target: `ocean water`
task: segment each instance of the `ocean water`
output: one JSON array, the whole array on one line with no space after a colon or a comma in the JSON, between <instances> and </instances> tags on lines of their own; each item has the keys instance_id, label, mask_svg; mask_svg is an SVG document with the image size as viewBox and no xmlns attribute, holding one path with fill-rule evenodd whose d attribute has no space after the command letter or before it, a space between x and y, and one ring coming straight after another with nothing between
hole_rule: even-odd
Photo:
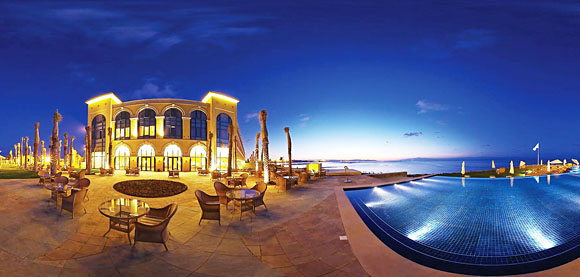
<instances>
[{"instance_id":1,"label":"ocean water","mask_svg":"<svg viewBox=\"0 0 580 277\"><path fill-rule=\"evenodd\" d=\"M364 173L385 173L405 171L409 174L430 174L445 173L460 172L462 161L465 161L466 171L475 171L488 170L492 169L491 164L492 158L473 158L469 159L410 159L395 161L332 161L322 162L323 167L331 169L344 169L344 165L351 169L359 170ZM494 159L497 168L510 166L510 159L502 158ZM537 159L512 159L516 168L522 160L530 165L537 163Z\"/></svg>"}]
</instances>

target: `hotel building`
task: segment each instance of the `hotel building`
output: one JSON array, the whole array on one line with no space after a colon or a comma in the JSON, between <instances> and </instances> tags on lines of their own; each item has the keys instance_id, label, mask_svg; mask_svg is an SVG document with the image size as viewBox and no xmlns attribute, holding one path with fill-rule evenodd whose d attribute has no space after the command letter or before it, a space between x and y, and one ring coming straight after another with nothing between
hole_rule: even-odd
<instances>
[{"instance_id":1,"label":"hotel building","mask_svg":"<svg viewBox=\"0 0 580 277\"><path fill-rule=\"evenodd\" d=\"M237 119L237 99L220 93L210 92L200 101L177 99L148 99L123 102L111 92L86 101L88 108L88 125L91 129L91 155L93 168L108 168L112 167L116 169L139 168L144 171L165 171L169 170L194 171L201 169L216 169L223 170L227 169L229 136L228 125L233 123L234 131L233 159L236 161L232 167L239 168L244 164L245 153ZM109 166L109 127L112 131L112 142L113 164ZM211 152L212 156L208 165L208 156ZM213 135L210 143L210 131ZM211 151L207 148L211 146Z\"/></svg>"}]
</instances>

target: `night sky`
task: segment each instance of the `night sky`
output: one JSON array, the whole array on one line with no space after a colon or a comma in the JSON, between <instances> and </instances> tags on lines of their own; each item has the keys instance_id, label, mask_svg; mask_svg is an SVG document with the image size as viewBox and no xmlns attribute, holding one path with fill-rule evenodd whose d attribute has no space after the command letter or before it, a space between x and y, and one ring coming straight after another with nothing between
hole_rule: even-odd
<instances>
[{"instance_id":1,"label":"night sky","mask_svg":"<svg viewBox=\"0 0 580 277\"><path fill-rule=\"evenodd\" d=\"M5 156L23 136L34 137L34 123L40 121L41 138L48 144L52 115L57 107L63 116L60 131L76 135L75 148L81 150L87 111L86 100L111 90L123 101L147 98L180 98L200 100L209 90L223 92L239 99L238 116L247 155L251 153L259 126L257 112L267 109L271 159L286 155L286 140L283 127L288 126L292 135L294 159L397 159L413 157L485 157L535 156L531 149L539 140L544 154L573 156L580 152L580 128L577 123L580 82L580 4L576 1L288 1L218 1L173 3L135 2L106 4L94 2L68 3L5 0L0 3L0 149Z\"/></svg>"}]
</instances>

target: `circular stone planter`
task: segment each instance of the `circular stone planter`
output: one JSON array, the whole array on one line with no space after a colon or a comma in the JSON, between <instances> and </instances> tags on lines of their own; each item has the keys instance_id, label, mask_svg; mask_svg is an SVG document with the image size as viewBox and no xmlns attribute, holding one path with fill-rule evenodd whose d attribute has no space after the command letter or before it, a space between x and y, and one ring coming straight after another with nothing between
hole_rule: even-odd
<instances>
[{"instance_id":1,"label":"circular stone planter","mask_svg":"<svg viewBox=\"0 0 580 277\"><path fill-rule=\"evenodd\" d=\"M181 193L187 190L189 188L184 184L179 182L164 180L129 180L116 183L113 187L118 192L132 196L150 198L162 197L166 197L176 195Z\"/></svg>"}]
</instances>

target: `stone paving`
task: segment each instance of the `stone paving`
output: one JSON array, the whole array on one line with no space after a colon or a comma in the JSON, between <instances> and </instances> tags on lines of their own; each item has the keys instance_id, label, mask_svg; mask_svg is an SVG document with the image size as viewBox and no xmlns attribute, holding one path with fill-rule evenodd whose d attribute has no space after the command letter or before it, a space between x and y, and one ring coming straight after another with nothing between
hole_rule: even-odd
<instances>
[{"instance_id":1,"label":"stone paving","mask_svg":"<svg viewBox=\"0 0 580 277\"><path fill-rule=\"evenodd\" d=\"M0 276L82 276L105 275L109 276L158 275L179 276L183 275L196 276L368 276L354 255L348 242L339 240L339 236L345 235L334 192L335 187L343 184L344 177L328 177L301 185L287 192L276 192L275 187L269 187L265 197L268 210L261 207L257 208L256 215L245 213L241 221L238 212L233 213L223 207L220 227L217 221L204 221L198 226L201 211L194 194L197 188L214 195L213 182L206 176L197 176L193 173L183 173L179 180L190 188L179 195L163 198L140 198L154 207L161 207L173 202L178 203L179 207L169 226L170 236L168 243L169 252L165 250L162 244L139 243L133 248L129 243L126 234L113 230L103 237L108 228L108 219L99 213L97 206L104 201L125 196L112 188L115 182L128 179L167 179L167 173L153 173L145 172L138 177L126 177L120 171L113 177L90 176L89 200L84 203L88 213L77 212L73 220L66 210L61 215L49 199L50 192L37 184L37 179L19 180L0 180L0 193L3 197L0 206ZM385 181L366 176L349 176L354 184L380 183ZM250 176L247 184L251 186L258 180Z\"/></svg>"}]
</instances>

